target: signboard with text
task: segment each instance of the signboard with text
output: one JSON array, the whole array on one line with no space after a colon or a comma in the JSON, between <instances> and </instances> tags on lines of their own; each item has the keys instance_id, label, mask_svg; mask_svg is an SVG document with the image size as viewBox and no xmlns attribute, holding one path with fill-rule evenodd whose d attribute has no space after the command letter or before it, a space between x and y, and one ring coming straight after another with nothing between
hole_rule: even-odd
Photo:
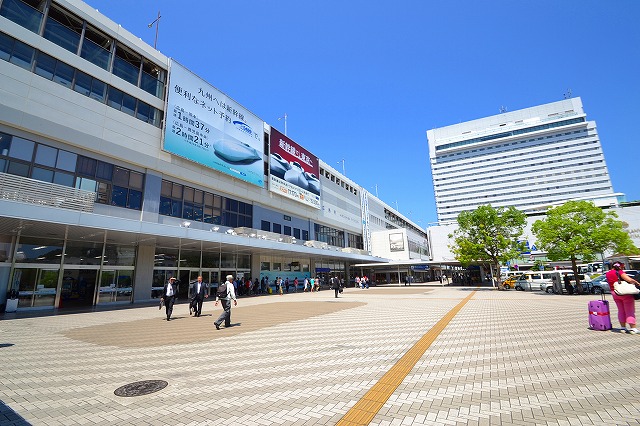
<instances>
[{"instance_id":1,"label":"signboard with text","mask_svg":"<svg viewBox=\"0 0 640 426\"><path fill-rule=\"evenodd\" d=\"M272 127L270 140L269 177L269 190L320 210L320 187L318 158Z\"/></svg>"},{"instance_id":2,"label":"signboard with text","mask_svg":"<svg viewBox=\"0 0 640 426\"><path fill-rule=\"evenodd\" d=\"M163 145L164 150L250 183L260 186L264 186L263 147L263 121L226 95L172 59L170 67L166 117Z\"/></svg>"}]
</instances>

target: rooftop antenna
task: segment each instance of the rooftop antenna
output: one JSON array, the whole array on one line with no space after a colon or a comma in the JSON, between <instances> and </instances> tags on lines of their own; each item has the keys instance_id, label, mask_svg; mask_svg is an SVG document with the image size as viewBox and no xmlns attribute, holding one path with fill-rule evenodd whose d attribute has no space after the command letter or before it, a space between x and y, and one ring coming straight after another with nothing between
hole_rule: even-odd
<instances>
[{"instance_id":1,"label":"rooftop antenna","mask_svg":"<svg viewBox=\"0 0 640 426\"><path fill-rule=\"evenodd\" d=\"M160 10L159 12L158 10L158 14L156 19L150 23L148 24L148 28L152 28L152 27L155 23L156 29L154 44L154 49L158 50L157 49L157 44L158 36L159 22L161 18Z\"/></svg>"},{"instance_id":2,"label":"rooftop antenna","mask_svg":"<svg viewBox=\"0 0 640 426\"><path fill-rule=\"evenodd\" d=\"M564 93L564 99L570 99L572 96L572 92L570 88Z\"/></svg>"},{"instance_id":3,"label":"rooftop antenna","mask_svg":"<svg viewBox=\"0 0 640 426\"><path fill-rule=\"evenodd\" d=\"M500 114L506 113L507 111L507 107L503 106L502 105L499 109Z\"/></svg>"},{"instance_id":4,"label":"rooftop antenna","mask_svg":"<svg viewBox=\"0 0 640 426\"><path fill-rule=\"evenodd\" d=\"M284 119L284 135L287 136L287 115L285 112L283 116L278 118L278 121L282 119Z\"/></svg>"}]
</instances>

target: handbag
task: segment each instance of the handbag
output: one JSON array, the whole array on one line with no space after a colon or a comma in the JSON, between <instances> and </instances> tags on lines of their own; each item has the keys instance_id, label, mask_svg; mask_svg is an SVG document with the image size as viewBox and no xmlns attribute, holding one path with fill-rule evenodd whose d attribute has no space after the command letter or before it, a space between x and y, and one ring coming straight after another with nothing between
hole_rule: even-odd
<instances>
[{"instance_id":1,"label":"handbag","mask_svg":"<svg viewBox=\"0 0 640 426\"><path fill-rule=\"evenodd\" d=\"M634 285L627 282L617 282L619 283L614 283L614 292L618 295L620 296L625 295L635 295L640 293L640 290Z\"/></svg>"},{"instance_id":2,"label":"handbag","mask_svg":"<svg viewBox=\"0 0 640 426\"><path fill-rule=\"evenodd\" d=\"M618 277L618 282L614 284L614 292L618 295L622 296L623 295L634 295L634 297L640 293L640 289L639 289L634 285L622 280L620 272L616 271L617 279Z\"/></svg>"}]
</instances>

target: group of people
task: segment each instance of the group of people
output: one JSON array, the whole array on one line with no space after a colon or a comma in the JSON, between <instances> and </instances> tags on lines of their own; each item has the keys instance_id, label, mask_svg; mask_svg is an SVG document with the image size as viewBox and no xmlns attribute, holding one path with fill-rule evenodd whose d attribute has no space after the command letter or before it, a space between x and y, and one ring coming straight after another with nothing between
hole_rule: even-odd
<instances>
[{"instance_id":1,"label":"group of people","mask_svg":"<svg viewBox=\"0 0 640 426\"><path fill-rule=\"evenodd\" d=\"M640 285L636 280L632 278L624 272L624 264L620 262L615 262L612 269L606 273L606 279L611 289L611 293L618 310L618 318L622 331L631 334L638 334L638 330L636 326L635 309L635 300L634 295L630 294L624 295L619 295L615 293L614 289L617 282L625 281L636 286Z\"/></svg>"},{"instance_id":2,"label":"group of people","mask_svg":"<svg viewBox=\"0 0 640 426\"><path fill-rule=\"evenodd\" d=\"M358 287L362 289L368 289L370 281L368 277L366 275L362 277L356 276L354 282L355 280L355 285L356 289Z\"/></svg>"},{"instance_id":3,"label":"group of people","mask_svg":"<svg viewBox=\"0 0 640 426\"><path fill-rule=\"evenodd\" d=\"M221 303L223 308L223 312L214 323L215 328L219 330L223 321L226 327L230 327L231 311L231 302L237 307L237 300L236 291L232 275L227 275L225 283L219 286L216 293L215 306ZM198 276L197 280L192 286L191 290L192 298L190 302L190 312L193 312L195 317L200 317L203 303L209 296L208 291L208 285L203 282L202 276ZM174 305L178 291L178 280L172 276L164 286L162 295L160 309L164 304L166 315L166 320L170 322Z\"/></svg>"}]
</instances>

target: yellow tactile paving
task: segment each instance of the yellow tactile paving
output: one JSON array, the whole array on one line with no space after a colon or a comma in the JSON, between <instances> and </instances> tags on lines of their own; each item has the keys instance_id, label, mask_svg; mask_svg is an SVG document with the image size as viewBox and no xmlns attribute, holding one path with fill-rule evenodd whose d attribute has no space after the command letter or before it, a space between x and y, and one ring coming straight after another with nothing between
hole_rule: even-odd
<instances>
[{"instance_id":1,"label":"yellow tactile paving","mask_svg":"<svg viewBox=\"0 0 640 426\"><path fill-rule=\"evenodd\" d=\"M470 299L476 294L475 290L464 299L446 314L410 349L403 356L345 415L337 424L339 426L345 426L368 425L380 410L385 403L424 354L429 347L447 325Z\"/></svg>"}]
</instances>

